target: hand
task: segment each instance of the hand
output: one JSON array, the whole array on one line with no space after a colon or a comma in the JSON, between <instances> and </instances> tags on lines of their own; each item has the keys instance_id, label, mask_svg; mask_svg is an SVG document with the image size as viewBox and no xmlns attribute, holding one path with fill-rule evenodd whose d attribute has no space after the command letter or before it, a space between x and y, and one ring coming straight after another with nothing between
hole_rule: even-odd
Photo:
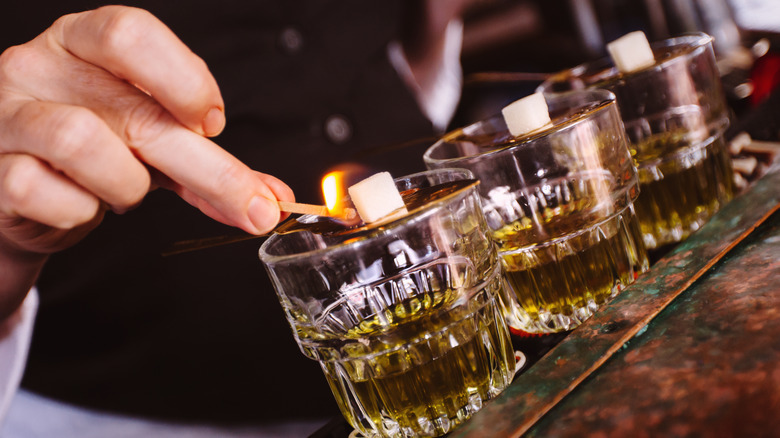
<instances>
[{"instance_id":1,"label":"hand","mask_svg":"<svg viewBox=\"0 0 780 438\"><path fill-rule=\"evenodd\" d=\"M290 189L273 177L254 172L202 135L217 135L224 125L223 102L216 83L203 61L191 52L168 28L144 10L114 6L62 17L54 25L30 43L8 49L0 58L0 226L5 239L10 236L8 224L33 221L58 230L74 230L95 225L104 205L121 213L139 203L150 188L150 172L163 177L156 180L213 218L251 233L264 233L280 220L276 198L291 199ZM28 248L39 252L57 248L47 248L39 242Z\"/></svg>"},{"instance_id":2,"label":"hand","mask_svg":"<svg viewBox=\"0 0 780 438\"><path fill-rule=\"evenodd\" d=\"M204 136L218 135L225 123L223 101L216 83L204 62L189 50L167 27L146 11L129 7L112 6L62 17L30 43L7 49L0 57L0 262L34 260L37 267L43 256L73 244L98 224L107 208L123 213L139 203L154 184L169 188L212 218L255 234L270 231L281 218L276 199L293 201L292 191L282 182L271 176L255 172ZM10 268L0 271L0 283L8 280Z\"/></svg>"}]
</instances>

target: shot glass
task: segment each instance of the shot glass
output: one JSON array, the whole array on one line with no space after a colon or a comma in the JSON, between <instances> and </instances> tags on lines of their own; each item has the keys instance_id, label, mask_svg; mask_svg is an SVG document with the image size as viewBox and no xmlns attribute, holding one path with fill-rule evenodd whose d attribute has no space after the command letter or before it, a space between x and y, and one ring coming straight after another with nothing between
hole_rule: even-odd
<instances>
[{"instance_id":1,"label":"shot glass","mask_svg":"<svg viewBox=\"0 0 780 438\"><path fill-rule=\"evenodd\" d=\"M699 228L732 197L734 189L731 165L723 135L729 123L727 108L715 61L711 36L698 33L662 41L652 45L656 62L653 66L628 74L621 74L608 58L581 65L554 75L536 90L545 93L597 88L608 89L615 94L630 143L632 156L638 169L641 193L635 205L644 242L649 250L680 242Z\"/></svg>"},{"instance_id":2,"label":"shot glass","mask_svg":"<svg viewBox=\"0 0 780 438\"><path fill-rule=\"evenodd\" d=\"M513 328L530 333L552 333L573 329L649 267L633 205L638 193L638 182L613 93L603 90L589 90L546 97L552 124L540 131L517 137L512 136L500 115L448 133L424 153L424 160L428 168L466 168L480 180L479 190L485 214L509 283L503 302L508 322Z\"/></svg>"},{"instance_id":3,"label":"shot glass","mask_svg":"<svg viewBox=\"0 0 780 438\"><path fill-rule=\"evenodd\" d=\"M273 235L260 247L260 257L272 280L296 340L304 354L320 364L343 415L352 426L368 437L397 437L438 436L449 432L481 408L484 402L499 394L510 382L514 374L515 358L499 298L503 285L496 250L491 241L472 174L464 170L438 170L411 175L394 180L406 202L410 214L382 225L322 232L323 227L305 227L306 223L324 219L306 215L298 219L305 224L294 232Z\"/></svg>"}]
</instances>

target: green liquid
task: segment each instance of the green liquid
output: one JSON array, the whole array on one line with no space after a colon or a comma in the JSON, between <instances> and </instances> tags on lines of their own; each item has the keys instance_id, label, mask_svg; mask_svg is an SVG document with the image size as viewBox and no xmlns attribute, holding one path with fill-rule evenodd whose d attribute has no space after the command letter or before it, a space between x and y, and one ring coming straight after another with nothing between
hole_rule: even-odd
<instances>
[{"instance_id":1,"label":"green liquid","mask_svg":"<svg viewBox=\"0 0 780 438\"><path fill-rule=\"evenodd\" d=\"M389 325L367 320L346 334L345 338L355 338L340 349L345 352L353 351L353 355L342 360L321 362L325 375L345 418L355 427L368 436L439 436L448 432L481 408L483 402L495 396L510 382L514 372L514 354L504 320L494 299L490 298L478 308L465 311L436 312L439 303L447 302L446 293L443 299L415 299L416 303L404 302L390 308L387 312L395 316ZM381 337L381 342L360 342L372 336ZM495 289L501 285L499 280L487 288ZM491 297L498 291L494 290L489 292Z\"/></svg>"},{"instance_id":2,"label":"green liquid","mask_svg":"<svg viewBox=\"0 0 780 438\"><path fill-rule=\"evenodd\" d=\"M499 253L513 295L505 298L508 303L509 325L530 333L553 333L572 329L590 316L599 306L614 296L649 267L646 253L642 242L637 219L630 205L607 219L599 220L589 191L572 190L574 198L567 202L562 201L553 208L538 209L536 216L541 223L534 223L528 216L494 231L493 237L500 244Z\"/></svg>"},{"instance_id":3,"label":"green liquid","mask_svg":"<svg viewBox=\"0 0 780 438\"><path fill-rule=\"evenodd\" d=\"M722 136L715 137L706 146L674 159L667 159L656 165L641 165L685 146L681 141L675 139L674 134L669 133L662 136L656 137L632 150L639 165L640 191L635 207L645 245L649 250L682 241L699 228L714 214L733 197L734 190L731 165L726 146Z\"/></svg>"}]
</instances>

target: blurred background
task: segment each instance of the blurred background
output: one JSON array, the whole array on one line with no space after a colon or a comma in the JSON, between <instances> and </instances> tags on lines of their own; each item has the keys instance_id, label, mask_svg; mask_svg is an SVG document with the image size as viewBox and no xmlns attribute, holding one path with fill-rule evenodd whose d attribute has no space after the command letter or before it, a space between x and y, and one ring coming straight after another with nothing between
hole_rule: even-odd
<instances>
[{"instance_id":1,"label":"blurred background","mask_svg":"<svg viewBox=\"0 0 780 438\"><path fill-rule=\"evenodd\" d=\"M774 139L778 138L778 125L775 117L762 116L766 120L756 121L755 109L768 100L780 79L780 2L776 0L474 0L464 16L464 37L462 57L465 84L462 101L452 126L461 126L498 112L502 106L533 91L546 74L568 68L587 61L606 56L605 44L631 31L643 30L651 42L691 32L701 31L713 36L724 88L736 117L731 136L747 128L755 138Z\"/></svg>"}]
</instances>

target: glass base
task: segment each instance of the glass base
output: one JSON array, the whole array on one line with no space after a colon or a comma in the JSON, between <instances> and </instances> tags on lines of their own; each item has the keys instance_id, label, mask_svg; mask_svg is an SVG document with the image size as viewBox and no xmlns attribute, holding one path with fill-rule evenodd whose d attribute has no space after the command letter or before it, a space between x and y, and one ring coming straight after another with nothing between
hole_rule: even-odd
<instances>
[{"instance_id":1,"label":"glass base","mask_svg":"<svg viewBox=\"0 0 780 438\"><path fill-rule=\"evenodd\" d=\"M511 381L515 372L515 356L507 326L497 299L504 285L498 264L490 279L483 283L481 292L472 297L462 310L451 311L435 317L412 320L406 325L398 325L395 330L382 335L386 342L376 345L376 350L364 351L365 343L347 344L341 351L360 351L355 356L332 360L320 360L321 366L343 415L353 427L366 437L434 437L447 434L482 408L484 402L498 395ZM438 327L435 331L423 332L420 327ZM414 339L408 339L409 333L425 334ZM395 338L395 345L389 342Z\"/></svg>"}]
</instances>

